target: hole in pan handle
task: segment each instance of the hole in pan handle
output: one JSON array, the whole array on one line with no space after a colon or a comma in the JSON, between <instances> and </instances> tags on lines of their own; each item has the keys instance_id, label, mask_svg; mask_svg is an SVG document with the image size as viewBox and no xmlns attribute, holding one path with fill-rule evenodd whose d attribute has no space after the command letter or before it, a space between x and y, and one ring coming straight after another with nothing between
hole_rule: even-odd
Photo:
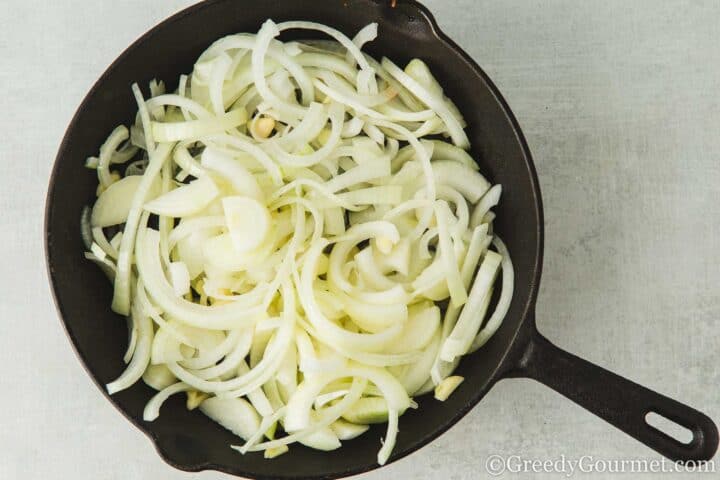
<instances>
[{"instance_id":1,"label":"hole in pan handle","mask_svg":"<svg viewBox=\"0 0 720 480\"><path fill-rule=\"evenodd\" d=\"M718 449L718 428L708 416L686 405L644 387L565 351L554 345L537 331L533 325L529 342L517 365L507 376L531 378L551 388L673 461L695 461L710 460ZM693 438L688 442L681 441L647 423L648 413L654 413L689 430Z\"/></svg>"}]
</instances>

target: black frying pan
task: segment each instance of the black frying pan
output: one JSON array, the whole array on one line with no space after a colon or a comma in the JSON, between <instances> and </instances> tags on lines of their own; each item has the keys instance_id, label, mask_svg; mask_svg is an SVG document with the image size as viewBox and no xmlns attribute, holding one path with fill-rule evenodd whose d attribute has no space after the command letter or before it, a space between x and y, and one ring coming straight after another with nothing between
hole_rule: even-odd
<instances>
[{"instance_id":1,"label":"black frying pan","mask_svg":"<svg viewBox=\"0 0 720 480\"><path fill-rule=\"evenodd\" d=\"M78 217L83 206L93 201L97 179L82 166L85 158L94 153L112 128L121 122L130 123L136 109L129 87L135 81L145 85L152 77L174 82L180 73L191 71L194 59L214 40L229 33L257 31L264 20L308 19L332 25L350 35L372 21L379 22L380 36L369 49L374 56L386 55L402 64L413 56L425 59L465 115L474 156L485 174L503 186L503 199L497 211L496 228L509 247L516 269L516 288L509 314L499 331L481 350L462 361L458 373L467 379L444 404L425 397L418 399L419 410L407 412L401 419L401 431L391 462L423 446L457 422L503 377L529 377L549 386L671 460L700 460L712 458L718 445L718 432L711 419L698 411L616 375L560 349L549 342L536 330L534 310L542 263L543 219L540 191L529 149L509 108L486 74L454 43L440 32L428 10L413 1L401 1L393 7L390 1L356 0L269 0L255 2L236 0L211 0L184 10L148 32L117 59L88 94L71 122L57 156L47 197L46 244L48 266L57 306L78 355L95 382L101 387L120 373L127 334L124 320L110 311L111 287L96 267L83 259ZM199 413L187 411L178 395L166 404L159 419L152 423L142 422L142 408L153 392L141 382L109 399L123 414L152 439L163 458L177 468L190 471L213 469L252 478L333 478L376 469L376 455L385 426L379 426L335 452L324 453L297 446L270 462L258 454L239 455L227 446L238 439ZM644 417L652 411L692 430L693 440L684 444L648 425Z\"/></svg>"}]
</instances>

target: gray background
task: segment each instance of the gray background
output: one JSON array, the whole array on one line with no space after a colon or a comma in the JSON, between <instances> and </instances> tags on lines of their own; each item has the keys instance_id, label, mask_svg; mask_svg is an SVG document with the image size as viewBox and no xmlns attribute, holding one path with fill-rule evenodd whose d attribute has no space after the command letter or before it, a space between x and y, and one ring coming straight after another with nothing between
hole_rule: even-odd
<instances>
[{"instance_id":1,"label":"gray background","mask_svg":"<svg viewBox=\"0 0 720 480\"><path fill-rule=\"evenodd\" d=\"M500 88L519 119L535 157L544 194L547 238L544 275L538 306L538 328L559 345L630 378L697 407L720 420L720 342L715 324L720 316L720 161L720 46L718 1L426 1L442 28L479 62ZM79 102L97 77L128 44L153 25L193 1L6 0L0 3L0 69L1 105L0 246L0 376L4 388L0 400L0 479L187 479L193 476L163 465L147 439L116 412L86 376L63 333L50 298L42 253L43 202L52 161L64 130ZM602 458L657 458L649 450L532 380L502 381L459 425L419 452L363 479L484 479L484 458L493 453L541 459L578 458L587 454ZM205 480L226 478L214 472L196 476Z\"/></svg>"}]
</instances>

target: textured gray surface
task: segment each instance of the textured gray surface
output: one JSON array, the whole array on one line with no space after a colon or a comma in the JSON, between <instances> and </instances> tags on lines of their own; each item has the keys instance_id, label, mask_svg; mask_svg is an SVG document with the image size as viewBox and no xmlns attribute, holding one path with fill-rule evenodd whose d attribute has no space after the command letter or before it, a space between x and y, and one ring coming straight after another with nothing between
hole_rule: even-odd
<instances>
[{"instance_id":1,"label":"textured gray surface","mask_svg":"<svg viewBox=\"0 0 720 480\"><path fill-rule=\"evenodd\" d=\"M561 346L632 379L699 408L720 420L720 342L716 326L720 313L720 94L719 2L715 1L450 1L426 1L443 28L483 66L502 91L523 126L536 161L544 194L547 238L544 276L538 306L539 329ZM4 389L0 404L0 479L187 479L193 476L173 470L160 461L147 439L132 427L102 398L75 358L57 320L46 283L41 240L43 200L52 160L65 127L83 96L102 71L135 37L192 0L61 1L9 0L0 3L0 83L3 87L0 152L6 170L0 178L0 229L3 233L0 285L0 372ZM534 459L581 458L657 458L650 451L549 390L528 380L502 381L459 425L419 452L363 479L485 479L484 460L492 452ZM196 477L207 480L227 477L205 472Z\"/></svg>"}]
</instances>

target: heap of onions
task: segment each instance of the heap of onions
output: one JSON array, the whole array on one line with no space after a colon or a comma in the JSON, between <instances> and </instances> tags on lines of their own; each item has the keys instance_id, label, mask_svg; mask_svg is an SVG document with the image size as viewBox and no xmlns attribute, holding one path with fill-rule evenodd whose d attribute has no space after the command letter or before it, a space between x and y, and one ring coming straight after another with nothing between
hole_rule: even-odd
<instances>
[{"instance_id":1,"label":"heap of onions","mask_svg":"<svg viewBox=\"0 0 720 480\"><path fill-rule=\"evenodd\" d=\"M190 76L181 75L176 93L166 93L163 83L151 82L149 99L133 84L139 112L132 127L118 126L86 165L98 172L98 200L83 213L82 226L87 258L99 264L114 284L113 310L128 317L130 333L125 372L106 387L112 395L141 380L159 392L146 405L144 420L153 422L166 398L186 391L188 408L199 410L246 441L237 451L263 451L268 458L284 453L292 443L329 451L366 431L370 423L388 423L378 462L385 464L396 442L399 416L416 405L411 398L433 390L444 401L463 379L452 374L461 356L482 346L498 328L508 309L513 289L513 270L508 252L491 227L502 187L488 183L469 154L464 119L423 62L415 59L402 69L386 58L379 62L361 52L361 46L377 37L377 24L369 24L352 39L325 25L302 21L278 23L268 20L256 35L238 34L219 39L199 57ZM289 29L305 29L328 34L333 40L283 43L276 38ZM503 277L493 312L488 313L498 273Z\"/></svg>"}]
</instances>

